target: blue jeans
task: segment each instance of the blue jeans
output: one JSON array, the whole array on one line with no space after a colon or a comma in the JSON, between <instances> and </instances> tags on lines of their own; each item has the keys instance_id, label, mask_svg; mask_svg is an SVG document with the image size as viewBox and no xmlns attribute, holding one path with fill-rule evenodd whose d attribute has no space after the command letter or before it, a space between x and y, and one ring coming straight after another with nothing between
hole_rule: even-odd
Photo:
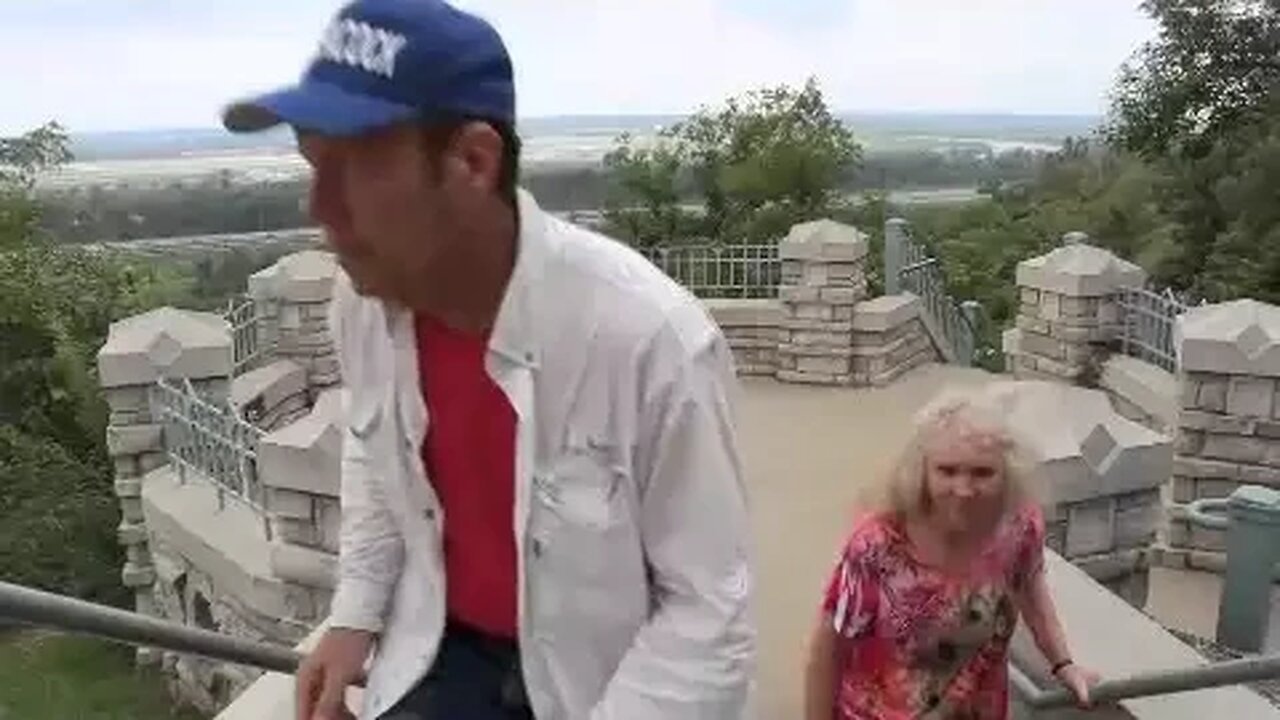
<instances>
[{"instance_id":1,"label":"blue jeans","mask_svg":"<svg viewBox=\"0 0 1280 720\"><path fill-rule=\"evenodd\" d=\"M435 663L425 678L388 712L380 720L534 720L527 702L520 667L518 645L514 642L490 636L451 622L447 628Z\"/></svg>"}]
</instances>

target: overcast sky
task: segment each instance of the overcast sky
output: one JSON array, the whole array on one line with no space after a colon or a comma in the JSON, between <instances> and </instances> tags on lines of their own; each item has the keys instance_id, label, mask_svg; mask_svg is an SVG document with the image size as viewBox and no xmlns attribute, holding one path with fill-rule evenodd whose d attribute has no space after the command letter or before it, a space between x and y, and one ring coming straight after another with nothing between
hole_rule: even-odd
<instances>
[{"instance_id":1,"label":"overcast sky","mask_svg":"<svg viewBox=\"0 0 1280 720\"><path fill-rule=\"evenodd\" d=\"M493 21L506 38L515 62L520 115L683 113L747 88L817 76L832 105L841 110L1091 114L1101 112L1118 66L1154 31L1133 0L458 0ZM77 131L214 126L219 108L233 97L295 79L316 44L321 30L338 3L331 0L0 0L1 133L18 132L55 118Z\"/></svg>"}]
</instances>

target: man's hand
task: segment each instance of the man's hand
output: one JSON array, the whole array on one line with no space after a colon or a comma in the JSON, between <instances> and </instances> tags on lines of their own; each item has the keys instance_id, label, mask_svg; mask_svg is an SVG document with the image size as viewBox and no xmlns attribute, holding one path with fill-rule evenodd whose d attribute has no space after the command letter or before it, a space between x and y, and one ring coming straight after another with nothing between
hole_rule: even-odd
<instances>
[{"instance_id":1,"label":"man's hand","mask_svg":"<svg viewBox=\"0 0 1280 720\"><path fill-rule=\"evenodd\" d=\"M334 628L327 631L314 649L301 664L297 673L296 698L297 720L342 720L355 719L345 705L345 694L348 687L362 682L365 662L372 648L375 637L371 632L342 628Z\"/></svg>"}]
</instances>

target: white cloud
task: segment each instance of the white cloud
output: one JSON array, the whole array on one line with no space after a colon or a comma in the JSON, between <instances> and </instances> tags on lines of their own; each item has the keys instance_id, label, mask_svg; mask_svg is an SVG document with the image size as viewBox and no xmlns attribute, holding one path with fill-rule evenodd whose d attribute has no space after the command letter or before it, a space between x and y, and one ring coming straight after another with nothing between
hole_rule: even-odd
<instances>
[{"instance_id":1,"label":"white cloud","mask_svg":"<svg viewBox=\"0 0 1280 720\"><path fill-rule=\"evenodd\" d=\"M832 0L818 12L802 13L795 0L754 0L749 11L735 0L457 0L491 19L505 35L515 60L522 115L606 113L684 112L748 88L818 76L833 104L843 109L1090 113L1100 111L1118 66L1152 31L1132 0ZM80 22L62 32L5 29L5 8L0 3L0 63L32 71L6 75L0 132L19 130L55 117L77 129L213 125L219 108L233 97L295 79L337 2L278 3L274 0L227 0L249 10L228 7L215 23L207 13L170 12L161 21L99 27ZM83 0L109 4L125 0Z\"/></svg>"}]
</instances>

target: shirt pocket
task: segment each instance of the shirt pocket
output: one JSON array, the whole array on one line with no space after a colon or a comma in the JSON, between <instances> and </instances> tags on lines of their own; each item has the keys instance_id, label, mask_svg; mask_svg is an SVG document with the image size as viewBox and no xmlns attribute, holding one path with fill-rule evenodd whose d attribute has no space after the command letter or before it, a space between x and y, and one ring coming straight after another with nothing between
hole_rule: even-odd
<instances>
[{"instance_id":1,"label":"shirt pocket","mask_svg":"<svg viewBox=\"0 0 1280 720\"><path fill-rule=\"evenodd\" d=\"M611 575L617 568L613 566L634 535L628 492L629 474L608 445L591 440L571 444L534 476L531 527L541 554L540 561L547 564L556 576L599 580Z\"/></svg>"}]
</instances>

